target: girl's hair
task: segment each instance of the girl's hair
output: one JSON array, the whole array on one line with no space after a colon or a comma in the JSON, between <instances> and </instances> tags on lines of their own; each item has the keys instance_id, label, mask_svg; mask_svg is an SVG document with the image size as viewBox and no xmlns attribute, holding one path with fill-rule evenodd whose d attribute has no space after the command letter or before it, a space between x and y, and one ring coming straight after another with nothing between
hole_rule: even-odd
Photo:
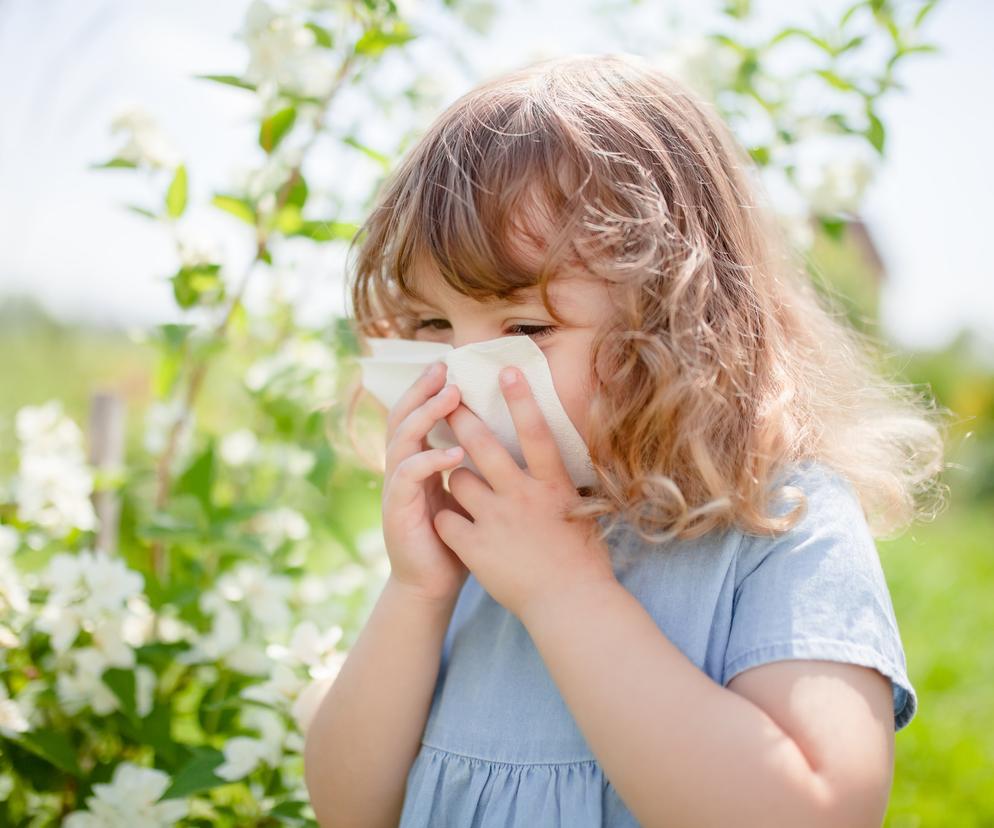
<instances>
[{"instance_id":1,"label":"girl's hair","mask_svg":"<svg viewBox=\"0 0 994 828\"><path fill-rule=\"evenodd\" d=\"M802 516L804 494L792 486L778 489L799 502L787 515L768 512L779 474L791 463L815 459L841 474L853 485L875 536L895 532L924 512L923 495L941 495L942 430L934 403L905 386L884 379L876 367L875 343L843 322L841 312L815 291L771 210L758 204L754 193L764 194L752 161L709 105L641 58L623 53L547 59L486 82L459 98L440 115L386 181L349 251L359 250L350 297L361 336L414 338L409 300L418 296L411 278L417 270L439 274L451 288L479 301L515 300L524 288L539 284L544 304L557 323L564 321L550 303L546 282L562 273L605 279L615 308L592 342L588 446L598 481L565 516L567 520L626 516L644 539L688 538L733 525L756 535L789 529Z\"/></svg>"}]
</instances>

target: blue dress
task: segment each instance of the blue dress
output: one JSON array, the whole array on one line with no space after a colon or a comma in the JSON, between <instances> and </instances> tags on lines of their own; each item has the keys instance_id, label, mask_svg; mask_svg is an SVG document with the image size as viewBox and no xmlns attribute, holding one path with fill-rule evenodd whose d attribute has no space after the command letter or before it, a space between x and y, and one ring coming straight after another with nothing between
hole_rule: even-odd
<instances>
[{"instance_id":1,"label":"blue dress","mask_svg":"<svg viewBox=\"0 0 994 828\"><path fill-rule=\"evenodd\" d=\"M917 710L917 697L907 675L903 648L881 562L855 493L846 480L820 464L805 461L784 475L808 495L807 513L794 528L774 539L728 530L685 541L648 545L623 521L607 538L616 577L647 610L664 634L702 671L723 686L739 673L756 665L787 659L819 659L873 667L891 680L896 731L907 725ZM484 590L471 572L459 594L444 641L440 667L420 750L409 771L399 828L637 828L638 823L601 770L523 624Z\"/></svg>"}]
</instances>

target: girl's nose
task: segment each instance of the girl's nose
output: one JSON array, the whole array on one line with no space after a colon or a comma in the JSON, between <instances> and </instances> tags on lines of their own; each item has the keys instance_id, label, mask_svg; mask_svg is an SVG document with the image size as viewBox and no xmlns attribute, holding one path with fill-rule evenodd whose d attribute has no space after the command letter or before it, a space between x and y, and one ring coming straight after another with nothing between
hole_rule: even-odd
<instances>
[{"instance_id":1,"label":"girl's nose","mask_svg":"<svg viewBox=\"0 0 994 828\"><path fill-rule=\"evenodd\" d=\"M462 335L454 335L451 343L454 348L458 348L466 345L478 343L500 338L502 334L491 331L482 331L484 332L469 333Z\"/></svg>"}]
</instances>

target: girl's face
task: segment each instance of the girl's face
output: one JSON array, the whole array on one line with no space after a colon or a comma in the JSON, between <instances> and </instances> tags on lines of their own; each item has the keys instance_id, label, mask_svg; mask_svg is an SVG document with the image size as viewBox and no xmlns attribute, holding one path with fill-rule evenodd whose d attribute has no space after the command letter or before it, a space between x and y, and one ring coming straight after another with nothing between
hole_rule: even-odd
<instances>
[{"instance_id":1,"label":"girl's face","mask_svg":"<svg viewBox=\"0 0 994 828\"><path fill-rule=\"evenodd\" d=\"M561 276L549 283L550 301L567 323L559 326L545 309L537 286L526 291L527 300L523 305L497 300L487 303L479 302L454 291L440 278L415 281L414 288L428 301L414 303L414 339L446 343L456 347L505 336L529 335L543 352L548 362L555 389L568 416L586 443L587 414L591 390L590 379L590 349L596 331L612 310L606 285L589 277Z\"/></svg>"}]
</instances>

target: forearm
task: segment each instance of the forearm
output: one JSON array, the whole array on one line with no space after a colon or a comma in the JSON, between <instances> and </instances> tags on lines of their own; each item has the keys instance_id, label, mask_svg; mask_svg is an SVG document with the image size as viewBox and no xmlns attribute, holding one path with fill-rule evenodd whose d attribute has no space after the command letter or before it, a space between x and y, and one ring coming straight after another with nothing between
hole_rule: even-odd
<instances>
[{"instance_id":1,"label":"forearm","mask_svg":"<svg viewBox=\"0 0 994 828\"><path fill-rule=\"evenodd\" d=\"M441 605L417 598L389 577L380 596L338 675L321 702L305 737L305 777L312 804L322 828L396 828L403 801L407 774L418 751L436 681L444 637L456 599Z\"/></svg>"},{"instance_id":2,"label":"forearm","mask_svg":"<svg viewBox=\"0 0 994 828\"><path fill-rule=\"evenodd\" d=\"M724 825L749 826L830 826L826 791L797 744L758 706L714 682L668 640L639 602L619 584L610 582L600 587L535 603L521 618L589 746L624 802L645 828Z\"/></svg>"}]
</instances>

